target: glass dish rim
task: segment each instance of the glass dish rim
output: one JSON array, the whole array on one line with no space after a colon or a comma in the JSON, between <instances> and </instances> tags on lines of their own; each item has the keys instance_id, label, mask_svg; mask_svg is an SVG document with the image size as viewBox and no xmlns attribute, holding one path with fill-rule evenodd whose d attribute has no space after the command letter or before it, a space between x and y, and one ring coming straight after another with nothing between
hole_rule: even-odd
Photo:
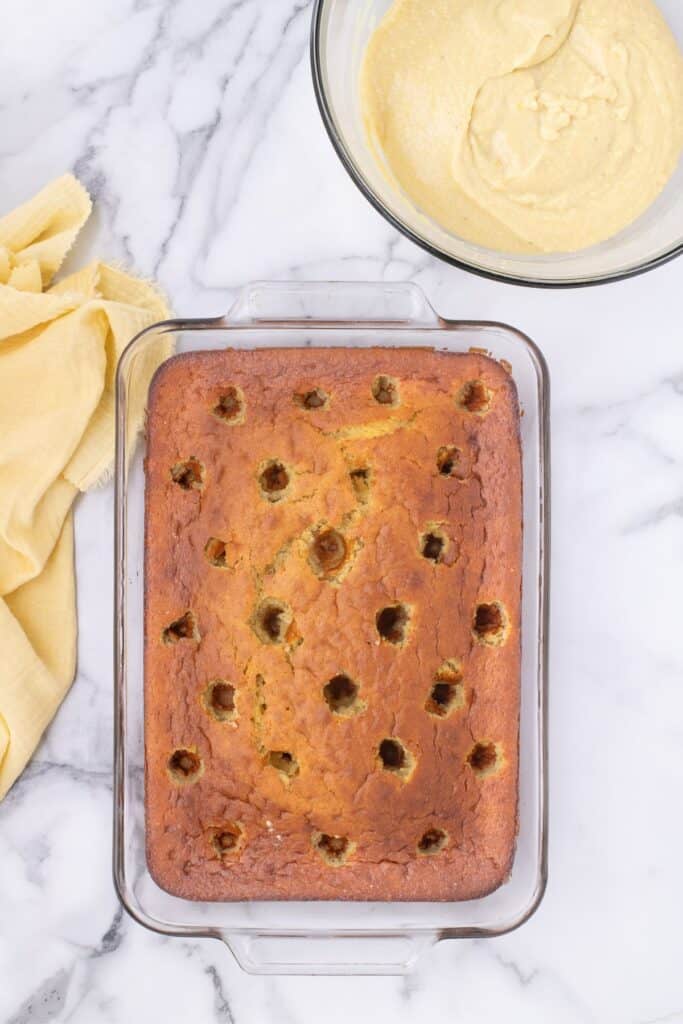
<instances>
[{"instance_id":1,"label":"glass dish rim","mask_svg":"<svg viewBox=\"0 0 683 1024\"><path fill-rule=\"evenodd\" d=\"M212 318L171 319L151 325L133 338L120 359L116 377L117 406L116 427L115 521L114 721L114 783L113 878L115 889L124 908L138 923L159 934L216 938L225 942L232 936L259 936L258 929L234 927L228 930L214 925L168 924L146 914L130 888L126 872L124 844L127 830L124 823L126 726L125 717L126 682L122 655L125 588L123 550L127 498L124 473L126 435L123 367L142 339L151 334L212 331L250 333L268 328L325 330L376 329L408 330L412 328L424 333L499 328L518 339L535 369L537 388L539 467L540 494L534 499L539 509L539 562L537 660L537 710L534 727L538 737L538 832L534 839L538 852L535 887L529 901L514 915L497 926L411 926L409 930L398 928L335 928L333 932L316 930L309 927L269 928L268 935L281 938L312 937L404 938L430 934L437 941L450 938L492 937L508 933L522 925L534 914L544 897L548 876L548 729L547 725L550 521L549 403L550 385L546 360L537 345L519 329L498 321L453 320L434 314L434 322L418 323L410 320L320 319L260 319L255 323L243 322L231 316L240 299L226 315ZM303 282L281 283L296 288L306 287ZM417 286L405 283L402 288L412 288L425 298Z\"/></svg>"},{"instance_id":2,"label":"glass dish rim","mask_svg":"<svg viewBox=\"0 0 683 1024\"><path fill-rule=\"evenodd\" d=\"M486 279L506 284L541 289L577 289L609 284L638 277L672 261L683 254L683 240L674 243L673 247L651 258L620 271L560 281L549 281L536 278L491 270L447 252L430 242L411 227L392 211L374 191L357 165L337 127L328 98L325 81L321 48L322 18L329 0L314 0L310 37L310 58L314 93L323 124L337 156L351 180L364 197L381 216L398 231L419 247L434 257L448 264Z\"/></svg>"}]
</instances>

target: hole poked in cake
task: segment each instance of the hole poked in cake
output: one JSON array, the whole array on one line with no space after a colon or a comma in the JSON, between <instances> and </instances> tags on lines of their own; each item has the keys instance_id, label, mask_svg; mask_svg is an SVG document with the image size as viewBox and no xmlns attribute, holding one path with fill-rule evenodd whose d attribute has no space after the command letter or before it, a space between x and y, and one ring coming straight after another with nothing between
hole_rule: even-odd
<instances>
[{"instance_id":1,"label":"hole poked in cake","mask_svg":"<svg viewBox=\"0 0 683 1024\"><path fill-rule=\"evenodd\" d=\"M340 867L347 861L355 849L356 844L347 837L317 832L312 835L312 844L320 856L329 866Z\"/></svg>"},{"instance_id":2,"label":"hole poked in cake","mask_svg":"<svg viewBox=\"0 0 683 1024\"><path fill-rule=\"evenodd\" d=\"M360 712L365 706L359 698L360 686L346 674L339 674L330 679L323 688L323 696L332 713L344 717L350 717Z\"/></svg>"},{"instance_id":3,"label":"hole poked in cake","mask_svg":"<svg viewBox=\"0 0 683 1024\"><path fill-rule=\"evenodd\" d=\"M244 842L245 834L243 826L238 822L226 822L221 826L212 831L211 838L211 844L217 857L222 860L234 856L238 853Z\"/></svg>"},{"instance_id":4,"label":"hole poked in cake","mask_svg":"<svg viewBox=\"0 0 683 1024\"><path fill-rule=\"evenodd\" d=\"M440 475L447 477L452 477L460 479L465 479L467 472L462 449L454 445L449 445L440 447L437 453L437 468Z\"/></svg>"},{"instance_id":5,"label":"hole poked in cake","mask_svg":"<svg viewBox=\"0 0 683 1024\"><path fill-rule=\"evenodd\" d=\"M490 741L478 741L473 746L467 756L467 763L477 777L488 777L498 772L502 764L502 753L498 744Z\"/></svg>"},{"instance_id":6,"label":"hole poked in cake","mask_svg":"<svg viewBox=\"0 0 683 1024\"><path fill-rule=\"evenodd\" d=\"M295 404L304 409L310 411L325 409L329 406L330 399L328 394L320 387L316 387L297 394L294 397Z\"/></svg>"},{"instance_id":7,"label":"hole poked in cake","mask_svg":"<svg viewBox=\"0 0 683 1024\"><path fill-rule=\"evenodd\" d=\"M462 667L460 662L455 659L449 659L442 664L435 674L434 681L425 705L425 710L430 714L440 718L448 717L452 712L464 706L464 688Z\"/></svg>"},{"instance_id":8,"label":"hole poked in cake","mask_svg":"<svg viewBox=\"0 0 683 1024\"><path fill-rule=\"evenodd\" d=\"M409 610L405 604L394 604L381 609L376 616L376 628L382 640L397 645L401 645L406 641L410 618Z\"/></svg>"},{"instance_id":9,"label":"hole poked in cake","mask_svg":"<svg viewBox=\"0 0 683 1024\"><path fill-rule=\"evenodd\" d=\"M343 568L348 556L348 548L345 538L339 531L332 528L324 528L315 534L309 549L309 563L317 576L322 577L330 577L335 575Z\"/></svg>"},{"instance_id":10,"label":"hole poked in cake","mask_svg":"<svg viewBox=\"0 0 683 1024\"><path fill-rule=\"evenodd\" d=\"M289 782L299 774L300 769L299 764L294 754L288 751L273 750L268 752L266 759L267 764L272 768L276 770L283 781Z\"/></svg>"},{"instance_id":11,"label":"hole poked in cake","mask_svg":"<svg viewBox=\"0 0 683 1024\"><path fill-rule=\"evenodd\" d=\"M272 502L277 502L286 496L290 487L291 475L284 463L276 459L270 459L260 465L258 476L259 487L263 497Z\"/></svg>"},{"instance_id":12,"label":"hole poked in cake","mask_svg":"<svg viewBox=\"0 0 683 1024\"><path fill-rule=\"evenodd\" d=\"M372 394L376 402L383 405L392 406L397 406L400 400L398 384L395 379L385 375L380 375L374 381L372 387Z\"/></svg>"},{"instance_id":13,"label":"hole poked in cake","mask_svg":"<svg viewBox=\"0 0 683 1024\"><path fill-rule=\"evenodd\" d=\"M442 562L448 545L448 541L444 532L439 527L433 527L420 535L420 553L426 559L438 564Z\"/></svg>"},{"instance_id":14,"label":"hole poked in cake","mask_svg":"<svg viewBox=\"0 0 683 1024\"><path fill-rule=\"evenodd\" d=\"M223 569L227 568L227 546L225 541L215 537L211 537L207 542L204 549L205 556L208 562L214 567Z\"/></svg>"},{"instance_id":15,"label":"hole poked in cake","mask_svg":"<svg viewBox=\"0 0 683 1024\"><path fill-rule=\"evenodd\" d=\"M473 621L472 631L474 637L479 644L490 646L501 646L505 641L509 632L508 616L502 603L495 601L490 603L481 603L476 606Z\"/></svg>"},{"instance_id":16,"label":"hole poked in cake","mask_svg":"<svg viewBox=\"0 0 683 1024\"><path fill-rule=\"evenodd\" d=\"M204 770L204 764L195 747L183 747L173 751L167 762L167 772L173 782L177 785L187 785L198 781Z\"/></svg>"},{"instance_id":17,"label":"hole poked in cake","mask_svg":"<svg viewBox=\"0 0 683 1024\"><path fill-rule=\"evenodd\" d=\"M182 641L200 642L200 635L194 614L190 609L177 619L170 623L162 632L162 640L165 645L173 645Z\"/></svg>"},{"instance_id":18,"label":"hole poked in cake","mask_svg":"<svg viewBox=\"0 0 683 1024\"><path fill-rule=\"evenodd\" d=\"M369 501L371 480L371 472L368 466L362 466L351 469L349 475L354 492L359 503L365 504Z\"/></svg>"},{"instance_id":19,"label":"hole poked in cake","mask_svg":"<svg viewBox=\"0 0 683 1024\"><path fill-rule=\"evenodd\" d=\"M291 608L286 602L273 598L265 598L257 607L252 618L252 628L262 642L268 644L282 644L294 641L293 616Z\"/></svg>"},{"instance_id":20,"label":"hole poked in cake","mask_svg":"<svg viewBox=\"0 0 683 1024\"><path fill-rule=\"evenodd\" d=\"M401 741L395 738L385 738L380 743L378 749L378 759L382 769L399 777L404 781L408 779L414 770L415 764L414 758Z\"/></svg>"},{"instance_id":21,"label":"hole poked in cake","mask_svg":"<svg viewBox=\"0 0 683 1024\"><path fill-rule=\"evenodd\" d=\"M417 844L417 851L419 855L428 856L437 854L444 849L448 842L448 834L445 830L438 828L430 828L424 832Z\"/></svg>"},{"instance_id":22,"label":"hole poked in cake","mask_svg":"<svg viewBox=\"0 0 683 1024\"><path fill-rule=\"evenodd\" d=\"M196 457L192 456L188 459L177 463L170 470L172 480L182 489L187 491L194 490L201 490L203 487L205 470L203 464Z\"/></svg>"},{"instance_id":23,"label":"hole poked in cake","mask_svg":"<svg viewBox=\"0 0 683 1024\"><path fill-rule=\"evenodd\" d=\"M265 759L267 749L263 741L265 724L265 715L268 707L265 695L266 681L262 675L256 674L255 678L254 695L251 716L251 724L256 747L261 757Z\"/></svg>"},{"instance_id":24,"label":"hole poked in cake","mask_svg":"<svg viewBox=\"0 0 683 1024\"><path fill-rule=\"evenodd\" d=\"M481 380L473 380L465 383L459 391L456 397L456 405L462 410L472 414L483 415L489 411L493 395L492 393Z\"/></svg>"},{"instance_id":25,"label":"hole poked in cake","mask_svg":"<svg viewBox=\"0 0 683 1024\"><path fill-rule=\"evenodd\" d=\"M234 721L237 717L236 702L236 691L234 685L223 679L213 679L207 685L202 696L202 701L207 712L216 720L220 722Z\"/></svg>"},{"instance_id":26,"label":"hole poked in cake","mask_svg":"<svg viewBox=\"0 0 683 1024\"><path fill-rule=\"evenodd\" d=\"M239 387L235 386L229 386L220 394L216 403L212 409L212 414L224 423L230 425L237 425L244 422L246 406L243 393Z\"/></svg>"}]
</instances>

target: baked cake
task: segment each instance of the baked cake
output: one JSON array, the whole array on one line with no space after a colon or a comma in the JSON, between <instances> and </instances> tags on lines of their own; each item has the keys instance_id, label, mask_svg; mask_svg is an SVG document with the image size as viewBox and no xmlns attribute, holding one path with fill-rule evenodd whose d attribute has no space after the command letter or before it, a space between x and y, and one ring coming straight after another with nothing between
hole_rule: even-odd
<instances>
[{"instance_id":1,"label":"baked cake","mask_svg":"<svg viewBox=\"0 0 683 1024\"><path fill-rule=\"evenodd\" d=\"M149 400L146 493L145 705L147 854L150 871L161 888L187 899L465 900L489 894L507 878L513 858L517 825L522 527L519 415L515 386L506 368L476 351L457 355L425 349L297 349L190 353L167 361L155 376Z\"/></svg>"}]
</instances>

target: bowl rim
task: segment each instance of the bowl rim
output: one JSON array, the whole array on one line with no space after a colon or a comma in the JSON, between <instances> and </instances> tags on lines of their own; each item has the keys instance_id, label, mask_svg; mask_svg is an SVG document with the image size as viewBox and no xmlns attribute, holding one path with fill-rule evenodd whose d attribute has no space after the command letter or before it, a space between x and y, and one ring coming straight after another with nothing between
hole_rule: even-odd
<instances>
[{"instance_id":1,"label":"bowl rim","mask_svg":"<svg viewBox=\"0 0 683 1024\"><path fill-rule=\"evenodd\" d=\"M620 271L558 281L551 281L490 270L463 258L456 257L431 243L407 224L383 202L370 186L368 182L357 166L344 140L337 129L325 87L321 49L322 18L329 0L314 0L310 36L310 58L314 92L318 108L327 134L338 157L349 176L364 197L385 220L411 241L434 257L460 269L484 278L506 284L543 289L575 289L613 283L630 279L649 272L683 255L683 240L675 243L673 247L654 257Z\"/></svg>"}]
</instances>

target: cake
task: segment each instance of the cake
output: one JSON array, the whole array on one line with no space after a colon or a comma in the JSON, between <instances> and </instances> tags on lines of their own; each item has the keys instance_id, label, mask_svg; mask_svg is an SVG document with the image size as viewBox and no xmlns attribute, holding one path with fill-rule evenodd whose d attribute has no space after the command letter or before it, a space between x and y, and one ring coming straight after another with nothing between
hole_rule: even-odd
<instances>
[{"instance_id":1,"label":"cake","mask_svg":"<svg viewBox=\"0 0 683 1024\"><path fill-rule=\"evenodd\" d=\"M511 870L517 829L522 529L521 456L517 394L509 369L477 351L449 354L424 348L277 348L181 354L162 365L153 382L148 402L145 551L145 737L146 845L149 870L160 888L191 900L465 900L485 896L505 881Z\"/></svg>"}]
</instances>

